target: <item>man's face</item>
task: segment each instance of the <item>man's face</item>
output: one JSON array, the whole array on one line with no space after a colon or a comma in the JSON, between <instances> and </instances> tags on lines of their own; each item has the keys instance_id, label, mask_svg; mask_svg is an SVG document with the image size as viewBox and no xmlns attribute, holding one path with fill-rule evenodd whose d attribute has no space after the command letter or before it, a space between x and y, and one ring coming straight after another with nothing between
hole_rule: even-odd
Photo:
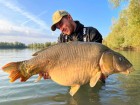
<instances>
[{"instance_id":1,"label":"man's face","mask_svg":"<svg viewBox=\"0 0 140 105\"><path fill-rule=\"evenodd\" d=\"M67 15L69 16L65 16L60 20L61 21L57 23L56 26L63 34L70 35L74 30L74 26L72 24L73 20L72 20L71 16Z\"/></svg>"}]
</instances>

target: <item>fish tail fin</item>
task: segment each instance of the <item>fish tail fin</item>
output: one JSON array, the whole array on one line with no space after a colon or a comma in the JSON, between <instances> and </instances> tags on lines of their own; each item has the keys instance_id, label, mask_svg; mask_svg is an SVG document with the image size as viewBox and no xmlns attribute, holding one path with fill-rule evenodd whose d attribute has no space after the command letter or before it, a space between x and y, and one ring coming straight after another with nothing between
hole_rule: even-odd
<instances>
[{"instance_id":1,"label":"fish tail fin","mask_svg":"<svg viewBox=\"0 0 140 105\"><path fill-rule=\"evenodd\" d=\"M26 76L22 75L22 74L19 67L20 65L23 61L19 62L11 62L3 66L2 69L3 71L8 73L9 75L10 80L8 81L13 82L16 80L20 78L20 79L21 82L25 82L29 77L30 76Z\"/></svg>"},{"instance_id":2,"label":"fish tail fin","mask_svg":"<svg viewBox=\"0 0 140 105\"><path fill-rule=\"evenodd\" d=\"M16 80L21 77L20 71L18 70L19 64L22 62L11 62L2 67L2 69L3 71L9 73L7 74L11 74L9 75L10 81L10 82L14 82Z\"/></svg>"}]
</instances>

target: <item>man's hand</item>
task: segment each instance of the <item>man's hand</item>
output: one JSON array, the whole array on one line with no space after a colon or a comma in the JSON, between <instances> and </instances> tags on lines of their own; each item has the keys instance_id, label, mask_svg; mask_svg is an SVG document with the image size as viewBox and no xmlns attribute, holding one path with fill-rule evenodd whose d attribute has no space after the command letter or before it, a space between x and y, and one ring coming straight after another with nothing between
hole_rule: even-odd
<instances>
[{"instance_id":1,"label":"man's hand","mask_svg":"<svg viewBox=\"0 0 140 105\"><path fill-rule=\"evenodd\" d=\"M49 72L42 72L38 74L40 75L38 76L41 76L45 79L51 79L51 78L48 73Z\"/></svg>"}]
</instances>

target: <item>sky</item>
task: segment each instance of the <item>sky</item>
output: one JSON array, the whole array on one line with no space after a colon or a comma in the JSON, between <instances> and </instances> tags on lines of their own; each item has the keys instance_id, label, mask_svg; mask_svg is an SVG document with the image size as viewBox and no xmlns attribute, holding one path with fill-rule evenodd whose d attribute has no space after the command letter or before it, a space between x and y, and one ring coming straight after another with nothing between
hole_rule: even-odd
<instances>
[{"instance_id":1,"label":"sky","mask_svg":"<svg viewBox=\"0 0 140 105\"><path fill-rule=\"evenodd\" d=\"M78 20L79 21L86 26L90 26L94 27L99 30L103 37L104 38L112 31L110 30L112 23L112 19L115 18L117 19L119 15L119 12L123 9L125 5L120 6L119 8L113 9L113 6L107 1L109 0L0 0L0 42L14 42L16 41L21 42L26 44L35 43L56 42L60 34L60 30L53 31L52 32L50 28L52 24L52 17L53 13L57 10L65 10L69 12L73 18L74 20Z\"/></svg>"}]
</instances>

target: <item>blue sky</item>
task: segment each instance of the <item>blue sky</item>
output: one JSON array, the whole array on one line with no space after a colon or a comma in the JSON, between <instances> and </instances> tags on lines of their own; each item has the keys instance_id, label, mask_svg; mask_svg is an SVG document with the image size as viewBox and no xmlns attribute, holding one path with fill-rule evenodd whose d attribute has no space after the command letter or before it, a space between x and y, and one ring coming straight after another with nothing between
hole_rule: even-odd
<instances>
[{"instance_id":1,"label":"blue sky","mask_svg":"<svg viewBox=\"0 0 140 105\"><path fill-rule=\"evenodd\" d=\"M0 43L1 41L12 42L17 41L28 44L36 42L37 43L42 43L50 41L52 42L57 41L57 38L61 32L58 30L54 32L50 30L50 29L52 22L52 14L57 10L65 10L69 12L72 16L74 20L78 20L83 24L86 26L92 26L98 29L103 36L104 37L106 37L110 31L110 28L112 24L112 19L115 18L117 19L118 16L120 11L121 10L126 6L124 5L123 5L116 9L113 9L111 4L106 0L0 0Z\"/></svg>"}]
</instances>

